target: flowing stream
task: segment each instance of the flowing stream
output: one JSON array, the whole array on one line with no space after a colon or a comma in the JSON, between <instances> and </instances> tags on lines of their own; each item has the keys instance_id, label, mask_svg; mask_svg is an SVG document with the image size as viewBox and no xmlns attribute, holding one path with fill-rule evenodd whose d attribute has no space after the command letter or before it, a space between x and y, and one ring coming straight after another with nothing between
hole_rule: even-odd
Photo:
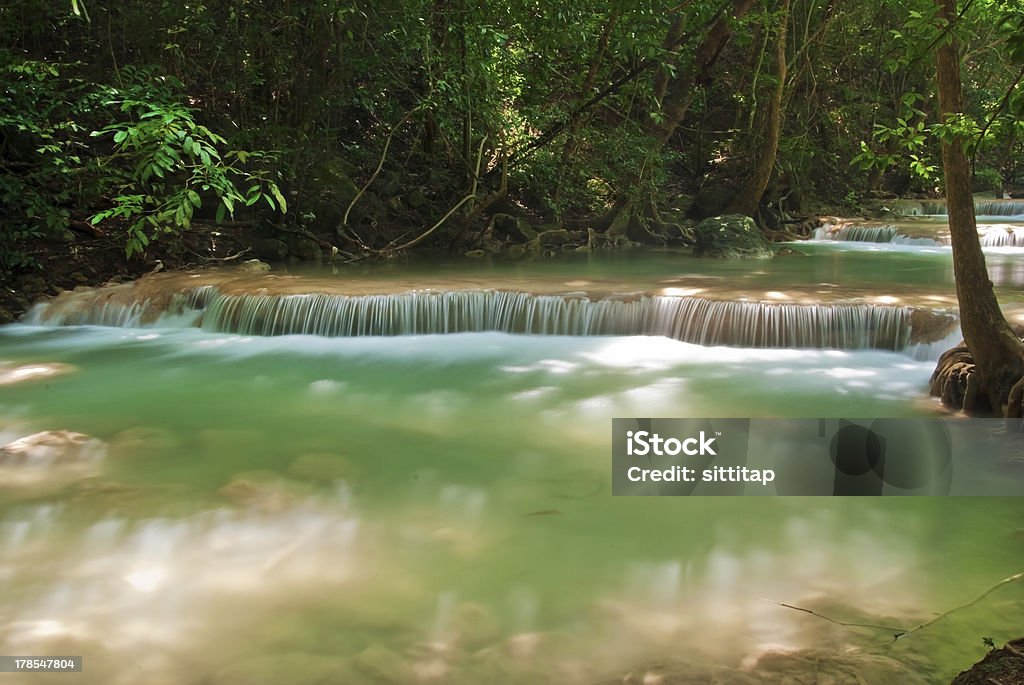
<instances>
[{"instance_id":1,"label":"flowing stream","mask_svg":"<svg viewBox=\"0 0 1024 685\"><path fill-rule=\"evenodd\" d=\"M943 683L986 652L981 638L1010 639L1024 626L1024 586L1013 583L920 632L893 642L893 629L908 629L973 598L1024 566L1024 500L1016 498L611 498L610 435L612 417L890 417L942 415L925 390L937 356L957 336L949 248L825 241L789 246L796 252L763 264L711 263L671 251L618 253L515 264L425 263L292 274L173 276L144 285L77 293L35 311L26 323L0 328L0 445L45 431L74 431L73 457L28 464L10 449L0 454L0 654L84 655L83 674L0 675L0 682L218 685L288 683L604 683L711 682L708 670L772 683L818 671L825 682ZM1017 252L989 251L990 268L1011 317L1021 321L1017 292L1024 283ZM778 603L809 608L837 620L883 627L843 627ZM1024 478L1022 463L997 464L999 478Z\"/></svg>"}]
</instances>

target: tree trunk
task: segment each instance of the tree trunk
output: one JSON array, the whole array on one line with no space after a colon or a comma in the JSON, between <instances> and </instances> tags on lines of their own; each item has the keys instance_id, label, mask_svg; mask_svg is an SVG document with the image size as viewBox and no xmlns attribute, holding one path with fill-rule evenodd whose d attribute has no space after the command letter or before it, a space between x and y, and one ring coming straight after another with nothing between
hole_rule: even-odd
<instances>
[{"instance_id":1,"label":"tree trunk","mask_svg":"<svg viewBox=\"0 0 1024 685\"><path fill-rule=\"evenodd\" d=\"M1007 402L1011 389L1024 374L1024 346L1014 334L1000 309L988 272L978 236L968 161L961 135L942 141L942 152L956 287L960 310L960 319L964 338L994 412L1020 416L1020 406L1003 408ZM941 42L936 58L940 115L945 122L951 116L963 113L959 50L955 35L952 31L948 41ZM941 18L953 26L957 20L956 0L935 0Z\"/></svg>"},{"instance_id":2,"label":"tree trunk","mask_svg":"<svg viewBox=\"0 0 1024 685\"><path fill-rule=\"evenodd\" d=\"M732 12L722 12L714 22L695 53L693 65L667 84L659 83L658 79L663 77L656 76L655 88L659 91L664 90L661 119L649 127L648 131L660 147L665 144L671 137L683 119L692 100L695 87L705 85L710 78L710 72L725 45L731 36L731 22L745 15L757 0L732 0ZM683 25L673 22L669 38L681 31Z\"/></svg>"},{"instance_id":3,"label":"tree trunk","mask_svg":"<svg viewBox=\"0 0 1024 685\"><path fill-rule=\"evenodd\" d=\"M727 209L727 213L755 216L768 183L775 163L782 123L782 101L785 88L787 64L786 59L787 30L789 18L790 0L783 0L776 42L775 74L777 81L765 115L761 142L754 156L756 161L754 171L752 175Z\"/></svg>"}]
</instances>

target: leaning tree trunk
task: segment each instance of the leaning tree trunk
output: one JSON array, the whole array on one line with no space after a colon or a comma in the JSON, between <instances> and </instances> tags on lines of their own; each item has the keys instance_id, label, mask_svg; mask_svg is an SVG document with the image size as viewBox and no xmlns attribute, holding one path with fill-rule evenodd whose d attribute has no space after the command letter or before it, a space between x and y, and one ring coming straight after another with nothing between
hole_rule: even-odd
<instances>
[{"instance_id":1,"label":"leaning tree trunk","mask_svg":"<svg viewBox=\"0 0 1024 685\"><path fill-rule=\"evenodd\" d=\"M786 60L787 28L789 18L790 0L783 0L776 41L775 74L777 81L764 120L763 137L755 153L755 167L752 174L726 211L730 214L743 214L751 217L755 216L769 181L775 163L782 123L782 104L785 86L787 65Z\"/></svg>"},{"instance_id":2,"label":"leaning tree trunk","mask_svg":"<svg viewBox=\"0 0 1024 685\"><path fill-rule=\"evenodd\" d=\"M1024 344L1014 335L999 306L987 269L977 232L969 167L962 136L943 139L942 148L946 193L956 286L962 330L984 390L995 413L1020 417L1021 407L1019 382L1024 375ZM952 32L950 40L941 42L936 59L940 114L944 121L963 112L958 41ZM952 26L957 20L956 0L935 0L940 16ZM1015 396L1013 402L1008 402L1012 389Z\"/></svg>"},{"instance_id":3,"label":"leaning tree trunk","mask_svg":"<svg viewBox=\"0 0 1024 685\"><path fill-rule=\"evenodd\" d=\"M732 0L731 11L722 12L716 19L695 52L693 65L678 76L665 83L664 76L660 71L655 80L655 90L665 93L661 102L662 114L660 120L650 126L648 132L655 140L659 147L665 144L672 136L682 121L691 103L696 87L705 84L710 78L710 72L725 45L731 37L731 26L733 21L743 17L754 5L756 0ZM674 23L669 30L670 36L680 31L682 25Z\"/></svg>"},{"instance_id":4,"label":"leaning tree trunk","mask_svg":"<svg viewBox=\"0 0 1024 685\"><path fill-rule=\"evenodd\" d=\"M693 63L687 68L680 67L678 76L669 79L669 70L662 68L656 72L653 86L661 108L661 116L647 126L646 132L653 139L652 152L662 148L671 138L681 123L692 101L696 88L705 86L710 82L712 69L732 35L732 23L749 12L757 0L731 0L730 7L718 12L694 54ZM660 234L664 227L658 216L654 198L642 191L642 177L636 176L631 181L632 191L619 199L614 210L614 217L607 231L608 235L623 235L643 243L665 242ZM680 14L669 28L664 44L667 49L685 36L685 25Z\"/></svg>"}]
</instances>

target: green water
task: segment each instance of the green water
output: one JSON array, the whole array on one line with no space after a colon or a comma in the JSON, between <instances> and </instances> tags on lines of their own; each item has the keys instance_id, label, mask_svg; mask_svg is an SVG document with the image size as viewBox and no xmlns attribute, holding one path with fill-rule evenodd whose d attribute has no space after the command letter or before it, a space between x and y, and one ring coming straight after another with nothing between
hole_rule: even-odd
<instances>
[{"instance_id":1,"label":"green water","mask_svg":"<svg viewBox=\"0 0 1024 685\"><path fill-rule=\"evenodd\" d=\"M1013 498L612 498L609 480L612 416L865 417L932 415L940 410L923 392L934 363L883 351L709 349L656 337L567 338L486 333L388 338L244 337L186 329L43 328L12 326L0 329L0 360L20 364L64 363L69 373L0 387L0 443L43 430L73 430L104 440L108 453L93 478L73 484L0 489L0 654L84 654L87 664L77 683L598 683L658 669L666 658L750 670L764 650L858 650L903 664L929 682L943 682L984 654L983 636L1009 640L1024 624L1024 586L1013 584L919 633L893 643L886 629L843 628L765 600L810 607L841 620L908 628L967 601L1024 566L1024 500ZM815 255L775 261L756 275L766 287L822 281L943 284L949 255L814 248ZM433 268L486 282L493 270L533 276L669 279L710 267L674 253L537 264ZM67 682L71 676L5 676L0 682ZM711 271L729 280L746 277L740 268L718 266ZM409 278L421 269L416 264L389 272ZM909 682L896 670L887 682Z\"/></svg>"},{"instance_id":2,"label":"green water","mask_svg":"<svg viewBox=\"0 0 1024 685\"><path fill-rule=\"evenodd\" d=\"M644 250L562 256L556 260L522 261L446 260L415 258L389 265L355 266L350 265L326 266L317 270L304 266L290 267L295 273L334 273L344 276L354 274L363 279L385 280L420 276L428 279L469 275L480 278L513 276L524 279L551 277L567 280L592 278L601 282L619 279L646 288L658 283L667 284L690 277L717 279L723 289L745 285L777 288L824 283L855 288L874 285L879 295L887 288L902 290L910 286L952 290L954 283L950 248L941 246L916 246L822 241L794 243L783 246L788 250L768 263L759 264L740 261L693 259L682 249ZM1018 248L986 249L986 256L996 284L1020 288L1024 283L1024 249Z\"/></svg>"}]
</instances>

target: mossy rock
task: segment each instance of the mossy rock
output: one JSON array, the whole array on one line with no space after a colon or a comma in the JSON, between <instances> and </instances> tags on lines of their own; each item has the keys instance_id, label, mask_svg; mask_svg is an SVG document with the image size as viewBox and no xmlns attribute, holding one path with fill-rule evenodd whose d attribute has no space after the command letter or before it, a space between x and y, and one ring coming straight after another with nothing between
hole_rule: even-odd
<instances>
[{"instance_id":1,"label":"mossy rock","mask_svg":"<svg viewBox=\"0 0 1024 685\"><path fill-rule=\"evenodd\" d=\"M537 237L537 232L526 219L505 214L495 214L492 219L493 233L496 238L508 239L517 242L529 242Z\"/></svg>"},{"instance_id":2,"label":"mossy rock","mask_svg":"<svg viewBox=\"0 0 1024 685\"><path fill-rule=\"evenodd\" d=\"M750 217L743 215L726 215L704 219L694 229L694 255L706 257L728 259L742 258L747 259L756 259L771 258L773 254L768 242Z\"/></svg>"},{"instance_id":3,"label":"mossy rock","mask_svg":"<svg viewBox=\"0 0 1024 685\"><path fill-rule=\"evenodd\" d=\"M571 237L570 232L563 228L551 228L538 233L536 238L539 244L543 246L560 246L570 241Z\"/></svg>"}]
</instances>

